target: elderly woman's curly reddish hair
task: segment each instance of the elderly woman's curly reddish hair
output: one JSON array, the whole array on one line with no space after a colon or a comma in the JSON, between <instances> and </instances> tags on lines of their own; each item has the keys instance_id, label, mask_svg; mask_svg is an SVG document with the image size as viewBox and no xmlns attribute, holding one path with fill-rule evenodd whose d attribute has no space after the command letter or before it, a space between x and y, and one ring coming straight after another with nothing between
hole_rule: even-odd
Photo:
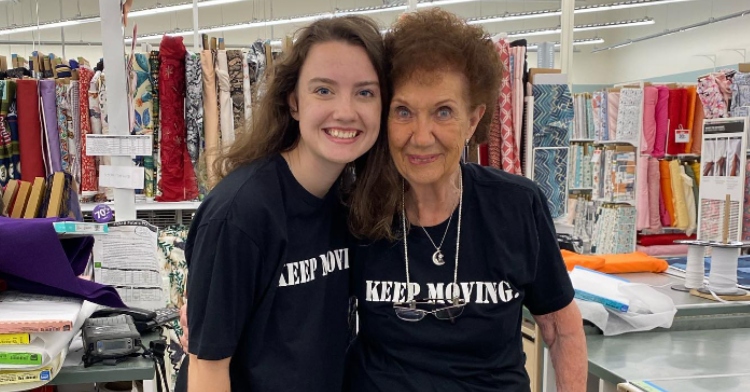
<instances>
[{"instance_id":1,"label":"elderly woman's curly reddish hair","mask_svg":"<svg viewBox=\"0 0 750 392\"><path fill-rule=\"evenodd\" d=\"M486 111L475 132L474 142L481 143L486 140L489 126L496 103L503 69L499 57L489 36L481 27L470 25L454 14L438 8L403 14L385 36L386 57L389 62L389 76L392 92L400 84L415 77L428 77L425 81L429 83L429 73L436 71L455 71L463 74L468 80L468 99L472 109L482 104L486 104Z\"/></svg>"}]
</instances>

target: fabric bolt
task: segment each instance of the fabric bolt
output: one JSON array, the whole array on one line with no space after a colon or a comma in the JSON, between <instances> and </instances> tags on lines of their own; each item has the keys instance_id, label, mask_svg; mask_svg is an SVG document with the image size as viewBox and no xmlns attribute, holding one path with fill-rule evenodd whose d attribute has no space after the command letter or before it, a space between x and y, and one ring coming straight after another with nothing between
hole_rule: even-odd
<instances>
[{"instance_id":1,"label":"fabric bolt","mask_svg":"<svg viewBox=\"0 0 750 392\"><path fill-rule=\"evenodd\" d=\"M521 151L521 142L523 139L523 117L524 95L523 80L525 72L526 53L527 49L525 45L519 46L512 46L511 50L514 56L513 58L512 93L513 117L514 138L516 145L516 156L520 161Z\"/></svg>"},{"instance_id":2,"label":"fabric bolt","mask_svg":"<svg viewBox=\"0 0 750 392\"><path fill-rule=\"evenodd\" d=\"M617 128L617 121L619 110L620 92L607 92L607 104L608 106L607 117L609 137L609 140L617 140L618 131Z\"/></svg>"},{"instance_id":3,"label":"fabric bolt","mask_svg":"<svg viewBox=\"0 0 750 392\"><path fill-rule=\"evenodd\" d=\"M701 155L702 146L703 130L703 124L705 118L701 100L696 98L693 126L691 135L692 135L691 139L693 140L690 151L692 154Z\"/></svg>"},{"instance_id":4,"label":"fabric bolt","mask_svg":"<svg viewBox=\"0 0 750 392\"><path fill-rule=\"evenodd\" d=\"M697 96L697 86L687 86L686 89L686 95L687 99L686 108L687 108L685 129L688 129L690 132L690 138L688 142L685 146L684 153L691 153L693 143L695 137L694 130L695 112Z\"/></svg>"},{"instance_id":5,"label":"fabric bolt","mask_svg":"<svg viewBox=\"0 0 750 392\"><path fill-rule=\"evenodd\" d=\"M160 182L161 176L161 159L159 146L160 144L160 122L159 87L159 80L160 60L158 51L151 51L149 55L150 77L152 85L153 95L152 103L153 139L153 153L154 179L155 186L154 193L154 197L159 197L161 194Z\"/></svg>"},{"instance_id":6,"label":"fabric bolt","mask_svg":"<svg viewBox=\"0 0 750 392\"><path fill-rule=\"evenodd\" d=\"M71 80L68 90L68 100L71 106L71 127L69 128L68 139L69 151L71 155L71 174L77 183L81 185L81 151L79 142L81 138L81 127L80 84L79 80Z\"/></svg>"},{"instance_id":7,"label":"fabric bolt","mask_svg":"<svg viewBox=\"0 0 750 392\"><path fill-rule=\"evenodd\" d=\"M658 96L655 109L656 123L656 132L654 145L652 151L652 156L659 158L663 158L666 153L669 124L668 118L669 108L669 89L665 86L657 86Z\"/></svg>"},{"instance_id":8,"label":"fabric bolt","mask_svg":"<svg viewBox=\"0 0 750 392\"><path fill-rule=\"evenodd\" d=\"M176 37L164 36L161 42L159 55L161 62L159 77L160 88L161 134L160 152L162 167L161 188L162 194L155 199L162 202L193 200L198 196L195 174L187 151L185 125L185 93L186 89L185 80L185 56L187 52L183 43L183 37Z\"/></svg>"},{"instance_id":9,"label":"fabric bolt","mask_svg":"<svg viewBox=\"0 0 750 392\"><path fill-rule=\"evenodd\" d=\"M663 214L663 211L660 211L661 220L663 227L674 227L676 224L676 220L673 201L672 187L672 183L669 165L669 161L663 160L659 160L660 178L660 184L662 200L667 214Z\"/></svg>"},{"instance_id":10,"label":"fabric bolt","mask_svg":"<svg viewBox=\"0 0 750 392\"><path fill-rule=\"evenodd\" d=\"M643 133L640 147L643 154L651 154L654 149L656 138L656 107L658 99L658 89L653 86L645 86L643 94Z\"/></svg>"},{"instance_id":11,"label":"fabric bolt","mask_svg":"<svg viewBox=\"0 0 750 392\"><path fill-rule=\"evenodd\" d=\"M652 234L638 234L637 239L637 244L645 246L664 245L669 245L674 243L674 241L681 240L694 240L698 237L694 234L689 234L676 232L674 233Z\"/></svg>"},{"instance_id":12,"label":"fabric bolt","mask_svg":"<svg viewBox=\"0 0 750 392\"><path fill-rule=\"evenodd\" d=\"M37 80L31 79L16 80L17 88L17 104L18 122L21 178L24 181L33 182L36 177L46 177L43 155L42 139L42 131L40 119L39 96L38 84Z\"/></svg>"},{"instance_id":13,"label":"fabric bolt","mask_svg":"<svg viewBox=\"0 0 750 392\"><path fill-rule=\"evenodd\" d=\"M714 73L698 80L697 93L700 100L703 106L703 112L706 119L722 118L727 116L727 102L722 91L722 88L719 84L723 82Z\"/></svg>"},{"instance_id":14,"label":"fabric bolt","mask_svg":"<svg viewBox=\"0 0 750 392\"><path fill-rule=\"evenodd\" d=\"M109 134L108 111L107 100L106 78L104 72L100 76L98 84L98 100L99 114L101 122L101 133L105 135ZM99 193L104 194L108 200L114 200L114 188L100 187ZM111 158L107 156L98 157L99 165L111 165Z\"/></svg>"},{"instance_id":15,"label":"fabric bolt","mask_svg":"<svg viewBox=\"0 0 750 392\"><path fill-rule=\"evenodd\" d=\"M744 197L743 212L742 235L741 237L742 241L750 241L750 160L746 160L746 165L745 181Z\"/></svg>"},{"instance_id":16,"label":"fabric bolt","mask_svg":"<svg viewBox=\"0 0 750 392\"><path fill-rule=\"evenodd\" d=\"M693 205L697 215L697 210L700 203L699 200L699 193L698 182L695 176L695 174L692 168L689 164L686 164L682 167L684 171L686 176L690 179L691 184L691 189L693 201ZM697 217L695 221L697 223Z\"/></svg>"},{"instance_id":17,"label":"fabric bolt","mask_svg":"<svg viewBox=\"0 0 750 392\"><path fill-rule=\"evenodd\" d=\"M649 157L647 162L648 168L647 178L649 211L649 228L653 230L659 230L662 226L660 216L660 177L659 164L658 160L652 157Z\"/></svg>"},{"instance_id":18,"label":"fabric bolt","mask_svg":"<svg viewBox=\"0 0 750 392\"><path fill-rule=\"evenodd\" d=\"M744 106L750 106L750 73L736 72L732 78L731 91L731 110L730 108L731 115L735 117L740 116L740 108Z\"/></svg>"},{"instance_id":19,"label":"fabric bolt","mask_svg":"<svg viewBox=\"0 0 750 392\"><path fill-rule=\"evenodd\" d=\"M692 169L695 176L696 182L699 188L700 184L701 171L700 168L700 163L696 162L693 162L689 165Z\"/></svg>"},{"instance_id":20,"label":"fabric bolt","mask_svg":"<svg viewBox=\"0 0 750 392\"><path fill-rule=\"evenodd\" d=\"M203 124L203 97L200 55L193 53L187 53L186 58L186 112L185 112L187 131L187 150L193 167L195 172L199 173L198 167L199 157L201 146L201 136ZM199 174L199 186L201 176Z\"/></svg>"},{"instance_id":21,"label":"fabric bolt","mask_svg":"<svg viewBox=\"0 0 750 392\"><path fill-rule=\"evenodd\" d=\"M601 97L601 109L599 112L599 121L602 126L602 140L609 140L609 96L606 91L600 91L599 93Z\"/></svg>"},{"instance_id":22,"label":"fabric bolt","mask_svg":"<svg viewBox=\"0 0 750 392\"><path fill-rule=\"evenodd\" d=\"M673 226L681 230L686 230L689 225L689 219L688 210L684 194L684 189L682 171L679 163L676 159L669 162L670 177L676 222Z\"/></svg>"},{"instance_id":23,"label":"fabric bolt","mask_svg":"<svg viewBox=\"0 0 750 392\"><path fill-rule=\"evenodd\" d=\"M684 126L681 122L681 115L683 103L683 98L685 94L685 89L678 88L669 90L668 113L669 125L668 125L667 148L667 155L677 155L684 151L684 147L682 143L677 143L675 139L676 135L676 129L680 128L684 128Z\"/></svg>"},{"instance_id":24,"label":"fabric bolt","mask_svg":"<svg viewBox=\"0 0 750 392\"><path fill-rule=\"evenodd\" d=\"M586 107L587 124L586 135L586 139L593 139L595 136L595 132L594 117L592 104L592 100L590 96L588 96L585 103Z\"/></svg>"},{"instance_id":25,"label":"fabric bolt","mask_svg":"<svg viewBox=\"0 0 750 392\"><path fill-rule=\"evenodd\" d=\"M252 87L250 75L250 70L248 62L246 58L247 54L243 52L242 70L243 74L243 90L244 112L244 123L250 125L252 120Z\"/></svg>"},{"instance_id":26,"label":"fabric bolt","mask_svg":"<svg viewBox=\"0 0 750 392\"><path fill-rule=\"evenodd\" d=\"M673 256L682 256L687 255L688 249L688 245L680 244L673 244L671 245L659 245L647 246L637 245L636 250L637 252L641 252L647 255L656 257Z\"/></svg>"},{"instance_id":27,"label":"fabric bolt","mask_svg":"<svg viewBox=\"0 0 750 392\"><path fill-rule=\"evenodd\" d=\"M513 127L513 112L512 101L511 76L507 71L502 73L501 84L494 116L493 117L493 123L496 123L494 129L498 128L498 122L500 134L499 138L496 130L491 129L491 135L489 141L489 165L495 167L500 167L505 171L516 174L521 174L520 165L516 148L515 135ZM495 43L495 48L499 55L505 71L510 68L509 57L509 42L503 39Z\"/></svg>"},{"instance_id":28,"label":"fabric bolt","mask_svg":"<svg viewBox=\"0 0 750 392\"><path fill-rule=\"evenodd\" d=\"M99 96L103 82L103 74L100 70L95 72L90 84L88 92L89 106L89 113L91 133L99 135L103 133L103 129L102 110L100 98ZM98 177L99 164L103 164L102 157L97 157L93 158L99 163L96 165L97 179ZM103 193L104 189L97 188L97 193Z\"/></svg>"},{"instance_id":29,"label":"fabric bolt","mask_svg":"<svg viewBox=\"0 0 750 392\"><path fill-rule=\"evenodd\" d=\"M649 189L648 184L648 164L649 156L642 155L637 158L636 191L636 200L635 200L637 212L636 230L643 230L650 227Z\"/></svg>"},{"instance_id":30,"label":"fabric bolt","mask_svg":"<svg viewBox=\"0 0 750 392\"><path fill-rule=\"evenodd\" d=\"M532 91L534 98L534 108L533 147L566 147L569 145L568 134L568 130L574 116L573 101L569 89L567 85L532 85Z\"/></svg>"},{"instance_id":31,"label":"fabric bolt","mask_svg":"<svg viewBox=\"0 0 750 392\"><path fill-rule=\"evenodd\" d=\"M15 107L16 85L15 81L11 80L4 81L0 79L0 187L4 187L10 179L20 179L20 172L18 167L20 163L20 155L18 143L17 120L15 113Z\"/></svg>"},{"instance_id":32,"label":"fabric bolt","mask_svg":"<svg viewBox=\"0 0 750 392\"><path fill-rule=\"evenodd\" d=\"M230 93L232 104L234 129L236 134L240 125L243 124L245 116L244 111L244 98L243 75L243 68L244 56L241 50L227 50L226 53L228 65L228 72L231 86Z\"/></svg>"},{"instance_id":33,"label":"fabric bolt","mask_svg":"<svg viewBox=\"0 0 750 392\"><path fill-rule=\"evenodd\" d=\"M131 71L132 85L132 103L133 113L131 134L136 135L153 135L153 98L154 94L153 87L151 80L151 74L149 56L143 53L135 53ZM144 179L143 194L148 198L153 198L155 195L155 184L153 159L145 159L148 157L135 157L136 166L144 166Z\"/></svg>"},{"instance_id":34,"label":"fabric bolt","mask_svg":"<svg viewBox=\"0 0 750 392\"><path fill-rule=\"evenodd\" d=\"M627 141L637 145L640 138L640 126L642 122L643 114L643 89L637 88L623 88L620 92L617 115L616 140L621 141Z\"/></svg>"},{"instance_id":35,"label":"fabric bolt","mask_svg":"<svg viewBox=\"0 0 750 392\"><path fill-rule=\"evenodd\" d=\"M547 199L548 206L553 219L564 215L567 196L566 179L567 172L568 152L568 148L539 148L534 150L534 159L533 178Z\"/></svg>"},{"instance_id":36,"label":"fabric bolt","mask_svg":"<svg viewBox=\"0 0 750 392\"><path fill-rule=\"evenodd\" d=\"M89 100L88 93L91 81L94 75L94 71L86 67L79 67L79 87L80 113L81 117L80 124L81 129L80 133L81 137L79 140L81 161L81 195L88 197L94 196L98 191L98 185L96 161L94 156L90 156L86 154L86 139L85 135L92 133L89 112Z\"/></svg>"},{"instance_id":37,"label":"fabric bolt","mask_svg":"<svg viewBox=\"0 0 750 392\"><path fill-rule=\"evenodd\" d=\"M203 85L203 93L205 148L205 163L209 188L213 187L216 183L216 178L214 172L214 163L220 151L219 122L218 106L216 100L216 87L215 72L213 54L210 50L205 50L201 52L201 62Z\"/></svg>"},{"instance_id":38,"label":"fabric bolt","mask_svg":"<svg viewBox=\"0 0 750 392\"><path fill-rule=\"evenodd\" d=\"M594 121L595 133L594 139L599 141L606 140L604 133L602 121L602 117L603 93L599 91L592 94L592 105L593 115Z\"/></svg>"},{"instance_id":39,"label":"fabric bolt","mask_svg":"<svg viewBox=\"0 0 750 392\"><path fill-rule=\"evenodd\" d=\"M56 104L57 118L58 138L60 146L61 156L61 167L64 172L70 173L70 169L71 159L69 149L68 139L69 125L72 121L70 117L70 106L68 100L68 96L67 92L69 81L67 83L63 80L56 80Z\"/></svg>"},{"instance_id":40,"label":"fabric bolt","mask_svg":"<svg viewBox=\"0 0 750 392\"><path fill-rule=\"evenodd\" d=\"M225 49L217 51L217 63L216 76L219 93L219 108L220 118L219 122L221 134L221 145L223 150L229 147L234 142L235 138L233 116L233 108L231 96L231 83L228 71L228 62Z\"/></svg>"},{"instance_id":41,"label":"fabric bolt","mask_svg":"<svg viewBox=\"0 0 750 392\"><path fill-rule=\"evenodd\" d=\"M50 173L62 171L62 165L60 143L57 126L57 114L55 92L55 81L51 79L39 80L39 84L41 99L41 112L43 120L44 133L45 158L46 172Z\"/></svg>"},{"instance_id":42,"label":"fabric bolt","mask_svg":"<svg viewBox=\"0 0 750 392\"><path fill-rule=\"evenodd\" d=\"M55 231L52 223L59 220L58 218L16 219L0 217L0 237L15 245L4 248L0 255L0 277L7 281L9 288L35 294L44 294L85 299L101 305L116 307L125 307L115 288L79 278L89 261L89 257L93 249L94 239L90 236L79 238L60 239Z\"/></svg>"},{"instance_id":43,"label":"fabric bolt","mask_svg":"<svg viewBox=\"0 0 750 392\"><path fill-rule=\"evenodd\" d=\"M682 179L683 195L687 216L687 227L685 231L688 236L695 232L697 225L697 214L693 186L693 180L686 174L684 166L678 164L678 172Z\"/></svg>"}]
</instances>

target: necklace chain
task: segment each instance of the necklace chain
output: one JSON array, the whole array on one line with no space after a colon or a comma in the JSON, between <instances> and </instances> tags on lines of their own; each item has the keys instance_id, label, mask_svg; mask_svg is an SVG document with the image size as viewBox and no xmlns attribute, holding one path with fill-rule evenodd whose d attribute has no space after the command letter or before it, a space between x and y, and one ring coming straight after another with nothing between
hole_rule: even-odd
<instances>
[{"instance_id":1,"label":"necklace chain","mask_svg":"<svg viewBox=\"0 0 750 392\"><path fill-rule=\"evenodd\" d=\"M449 217L448 224L445 230L443 235L439 246L435 244L435 243L428 232L425 228L426 227L422 226L418 216L417 217L417 222L425 233L432 244L438 252L442 254L441 248L442 248L445 239L450 226L453 214L452 211Z\"/></svg>"},{"instance_id":2,"label":"necklace chain","mask_svg":"<svg viewBox=\"0 0 750 392\"><path fill-rule=\"evenodd\" d=\"M462 206L463 190L462 173L459 167L460 194L459 198L457 227L455 259L454 274L453 278L454 290L457 286L457 275L459 259L460 234L461 232ZM405 188L404 181L402 178L402 224L404 249L405 265L407 285L407 301L408 299L408 288L410 288L410 277L408 251L406 224L405 199ZM455 292L450 294L452 295L454 300L459 299Z\"/></svg>"}]
</instances>

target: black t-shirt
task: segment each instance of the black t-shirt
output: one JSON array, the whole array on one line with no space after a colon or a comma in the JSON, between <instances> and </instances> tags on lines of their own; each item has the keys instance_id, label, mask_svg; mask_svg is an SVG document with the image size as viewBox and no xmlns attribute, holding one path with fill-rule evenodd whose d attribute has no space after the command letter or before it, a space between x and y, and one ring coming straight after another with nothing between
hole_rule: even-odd
<instances>
[{"instance_id":1,"label":"black t-shirt","mask_svg":"<svg viewBox=\"0 0 750 392\"><path fill-rule=\"evenodd\" d=\"M217 360L231 357L230 373L232 391L274 392L279 391L331 392L341 390L348 331L349 259L346 220L334 188L322 200L309 193L294 178L286 162L279 154L239 168L222 180L201 205L192 224L187 241L186 256L189 268L188 292L189 351L202 359Z\"/></svg>"},{"instance_id":2,"label":"black t-shirt","mask_svg":"<svg viewBox=\"0 0 750 392\"><path fill-rule=\"evenodd\" d=\"M533 314L540 315L560 310L573 300L574 292L558 248L552 220L544 197L536 185L528 179L472 164L462 165L464 184L463 207L460 237L460 254L457 279L461 295L467 302L462 314L452 322L440 320L430 314L418 322L403 321L396 316L392 302L406 300L407 292L403 241L393 242L383 241L356 246L356 261L352 268L354 291L359 303L360 329L357 340L349 353L347 376L348 389L354 392L387 391L412 392L482 391L529 391L529 380L524 368L521 333L522 306L526 306ZM446 264L437 267L431 259L435 249L421 227L412 226L407 237L411 286L416 299L450 299L453 289L458 213L456 208L442 248ZM438 244L448 224L447 220L437 226L425 228ZM438 302L435 306L419 306L429 311L444 305Z\"/></svg>"}]
</instances>

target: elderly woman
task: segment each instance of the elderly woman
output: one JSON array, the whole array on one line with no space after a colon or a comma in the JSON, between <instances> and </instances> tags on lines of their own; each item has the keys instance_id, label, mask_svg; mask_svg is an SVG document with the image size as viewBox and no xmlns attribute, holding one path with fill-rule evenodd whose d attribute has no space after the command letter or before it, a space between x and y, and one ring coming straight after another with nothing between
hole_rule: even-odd
<instances>
[{"instance_id":1,"label":"elderly woman","mask_svg":"<svg viewBox=\"0 0 750 392\"><path fill-rule=\"evenodd\" d=\"M388 139L392 163L376 178L364 180L366 204L356 199L351 203L351 225L354 233L366 239L356 249L352 285L359 302L360 328L358 338L349 351L347 383L350 391L529 391L529 379L524 367L521 334L522 307L531 311L549 348L560 391L585 391L587 368L586 350L581 316L573 298L573 289L560 254L546 200L536 185L526 178L471 164L460 163L464 144L484 139L503 70L491 41L481 28L468 25L451 13L436 9L404 15L384 38L393 94L388 114Z\"/></svg>"}]
</instances>

